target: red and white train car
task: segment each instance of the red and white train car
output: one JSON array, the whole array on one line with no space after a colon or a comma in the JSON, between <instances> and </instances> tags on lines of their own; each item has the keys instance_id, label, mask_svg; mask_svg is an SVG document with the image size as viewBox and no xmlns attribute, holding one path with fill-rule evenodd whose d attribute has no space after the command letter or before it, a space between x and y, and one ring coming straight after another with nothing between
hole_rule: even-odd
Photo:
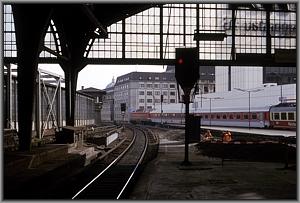
<instances>
[{"instance_id":1,"label":"red and white train car","mask_svg":"<svg viewBox=\"0 0 300 203\"><path fill-rule=\"evenodd\" d=\"M269 117L269 107L267 106L265 107L254 107L250 109L250 113L249 114L249 109L245 108L230 108L214 109L210 111L212 112L206 112L196 113L197 116L201 116L201 123L202 125L213 126L224 126L245 127L249 127L249 125L253 128L265 128L270 126Z\"/></svg>"},{"instance_id":2,"label":"red and white train car","mask_svg":"<svg viewBox=\"0 0 300 203\"><path fill-rule=\"evenodd\" d=\"M296 129L296 103L283 103L275 106L251 107L249 114L249 108L245 108L241 107L237 108L217 108L206 110L202 108L202 112L193 111L190 113L195 115L193 116L201 116L201 125L212 126L224 126L241 127L262 128L271 128L292 129ZM173 108L166 108L162 114L158 111L154 111L147 113L136 112L131 114L131 118L132 122L135 118L139 122L144 121L157 123L180 124L185 124L185 115L178 104L176 109L174 105Z\"/></svg>"},{"instance_id":3,"label":"red and white train car","mask_svg":"<svg viewBox=\"0 0 300 203\"><path fill-rule=\"evenodd\" d=\"M284 104L281 104L274 106L273 105L270 109L270 127L274 128L287 129L296 129L296 103L288 103Z\"/></svg>"}]
</instances>

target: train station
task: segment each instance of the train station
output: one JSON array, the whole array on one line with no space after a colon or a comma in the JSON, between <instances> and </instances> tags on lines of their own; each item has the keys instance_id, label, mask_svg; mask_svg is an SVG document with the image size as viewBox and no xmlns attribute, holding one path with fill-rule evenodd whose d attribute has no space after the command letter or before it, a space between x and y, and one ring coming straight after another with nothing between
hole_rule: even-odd
<instances>
[{"instance_id":1,"label":"train station","mask_svg":"<svg viewBox=\"0 0 300 203\"><path fill-rule=\"evenodd\" d=\"M298 200L297 102L297 18L298 2L290 1L283 3L242 3L209 1L204 3L165 3L136 2L120 3L115 2L39 3L1 2L3 47L1 85L2 100L1 117L2 147L1 154L2 164L2 200L9 200L172 200L280 200ZM107 81L104 87L98 82ZM110 75L106 74L105 69L110 70Z\"/></svg>"}]
</instances>

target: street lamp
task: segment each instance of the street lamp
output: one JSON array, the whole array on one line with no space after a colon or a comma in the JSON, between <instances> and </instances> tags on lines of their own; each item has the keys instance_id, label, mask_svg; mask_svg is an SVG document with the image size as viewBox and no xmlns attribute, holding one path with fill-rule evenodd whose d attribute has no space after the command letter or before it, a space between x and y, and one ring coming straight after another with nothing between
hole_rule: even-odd
<instances>
[{"instance_id":1,"label":"street lamp","mask_svg":"<svg viewBox=\"0 0 300 203\"><path fill-rule=\"evenodd\" d=\"M203 97L201 98L208 99L209 99L210 103L210 120L209 124L211 127L211 100L215 99L213 100L220 99L225 99L222 97Z\"/></svg>"},{"instance_id":2,"label":"street lamp","mask_svg":"<svg viewBox=\"0 0 300 203\"><path fill-rule=\"evenodd\" d=\"M161 120L161 126L163 124L162 115L163 117L163 112L162 105L163 101L164 97L163 99L163 94L161 94L161 100L160 98L161 108L161 114L160 112Z\"/></svg>"},{"instance_id":3,"label":"street lamp","mask_svg":"<svg viewBox=\"0 0 300 203\"><path fill-rule=\"evenodd\" d=\"M242 89L238 88L234 88L234 89L244 92L248 92L249 102L248 101L249 106L248 104L249 108L248 115L248 127L250 131L250 115L251 111L250 106L250 102L251 92L257 92L263 90L261 89L247 90Z\"/></svg>"}]
</instances>

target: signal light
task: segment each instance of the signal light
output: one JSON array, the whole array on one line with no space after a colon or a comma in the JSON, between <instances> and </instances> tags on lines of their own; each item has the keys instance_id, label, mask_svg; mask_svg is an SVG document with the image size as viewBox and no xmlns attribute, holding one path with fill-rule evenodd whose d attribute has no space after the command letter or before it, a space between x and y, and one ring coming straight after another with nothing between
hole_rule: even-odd
<instances>
[{"instance_id":1,"label":"signal light","mask_svg":"<svg viewBox=\"0 0 300 203\"><path fill-rule=\"evenodd\" d=\"M181 88L189 88L189 89L193 88L196 82L198 81L199 77L199 66L198 62L199 56L198 49L196 48L176 48L176 54L175 73L175 77Z\"/></svg>"}]
</instances>

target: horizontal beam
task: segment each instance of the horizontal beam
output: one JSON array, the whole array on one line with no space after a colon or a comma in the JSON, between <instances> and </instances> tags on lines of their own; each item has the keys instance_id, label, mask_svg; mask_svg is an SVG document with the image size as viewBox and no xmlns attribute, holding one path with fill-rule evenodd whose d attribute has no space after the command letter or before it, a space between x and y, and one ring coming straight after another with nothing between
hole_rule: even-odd
<instances>
[{"instance_id":1,"label":"horizontal beam","mask_svg":"<svg viewBox=\"0 0 300 203\"><path fill-rule=\"evenodd\" d=\"M175 65L175 59L133 59L111 58L86 58L85 61L86 65L93 64L97 64L101 65L105 64L116 65ZM230 60L199 60L200 66L266 66L271 67L269 66L278 67L296 67L296 62L282 62L278 63L273 60L268 60L238 60L234 61ZM48 57L50 58L39 58L39 63L50 64L58 64L60 59ZM4 60L5 63L17 63L17 57L5 57Z\"/></svg>"}]
</instances>

